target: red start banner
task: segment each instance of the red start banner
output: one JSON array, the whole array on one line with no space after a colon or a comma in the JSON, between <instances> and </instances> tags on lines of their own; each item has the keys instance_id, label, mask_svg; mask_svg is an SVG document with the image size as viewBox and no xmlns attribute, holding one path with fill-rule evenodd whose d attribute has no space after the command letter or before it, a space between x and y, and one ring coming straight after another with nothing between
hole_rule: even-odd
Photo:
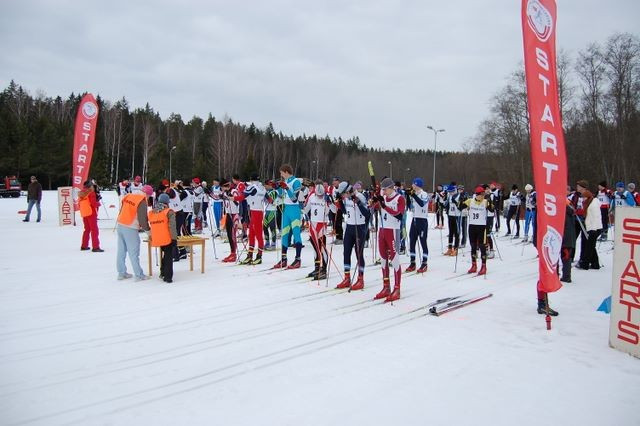
<instances>
[{"instance_id":1,"label":"red start banner","mask_svg":"<svg viewBox=\"0 0 640 426\"><path fill-rule=\"evenodd\" d=\"M565 145L559 106L559 100L557 87L555 34L556 22L556 5L554 0L522 0L522 23L528 107L530 126L531 151L535 188L537 192L537 247L539 255L539 271L538 290L545 292L554 292L562 287L556 270L560 259L566 204L567 168Z\"/></svg>"},{"instance_id":2,"label":"red start banner","mask_svg":"<svg viewBox=\"0 0 640 426\"><path fill-rule=\"evenodd\" d=\"M98 113L98 106L96 101L92 94L86 94L81 100L76 117L74 137L73 159L72 180L74 205L74 209L78 211L77 196L78 192L82 189L83 183L88 180L94 145Z\"/></svg>"}]
</instances>

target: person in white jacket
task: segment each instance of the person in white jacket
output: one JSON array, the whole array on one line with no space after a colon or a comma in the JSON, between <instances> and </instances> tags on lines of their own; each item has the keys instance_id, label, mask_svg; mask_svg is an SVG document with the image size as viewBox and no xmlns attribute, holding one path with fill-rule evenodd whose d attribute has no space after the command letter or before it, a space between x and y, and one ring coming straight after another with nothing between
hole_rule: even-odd
<instances>
[{"instance_id":1,"label":"person in white jacket","mask_svg":"<svg viewBox=\"0 0 640 426\"><path fill-rule=\"evenodd\" d=\"M587 270L588 269L600 269L600 265L596 247L597 240L601 232L603 227L599 201L588 188L588 182L584 180L577 181L576 189L584 198L583 204L585 212L584 228L581 239L581 248L580 259L576 268Z\"/></svg>"}]
</instances>

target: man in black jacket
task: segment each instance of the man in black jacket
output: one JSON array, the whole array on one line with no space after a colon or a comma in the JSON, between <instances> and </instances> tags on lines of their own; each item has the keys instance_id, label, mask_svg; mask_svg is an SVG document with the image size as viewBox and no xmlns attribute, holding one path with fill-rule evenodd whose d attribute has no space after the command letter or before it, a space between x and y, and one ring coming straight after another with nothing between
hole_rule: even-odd
<instances>
[{"instance_id":1,"label":"man in black jacket","mask_svg":"<svg viewBox=\"0 0 640 426\"><path fill-rule=\"evenodd\" d=\"M28 186L27 195L28 206L27 213L22 222L29 222L30 218L31 210L35 204L37 211L37 222L41 222L41 211L40 204L42 197L42 187L35 176L31 176L30 180L32 180Z\"/></svg>"}]
</instances>

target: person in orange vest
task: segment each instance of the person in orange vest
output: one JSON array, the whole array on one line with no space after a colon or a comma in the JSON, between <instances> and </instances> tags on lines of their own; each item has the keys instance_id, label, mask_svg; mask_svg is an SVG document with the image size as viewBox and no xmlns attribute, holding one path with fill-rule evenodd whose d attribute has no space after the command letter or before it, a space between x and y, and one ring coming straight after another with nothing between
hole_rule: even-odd
<instances>
[{"instance_id":1,"label":"person in orange vest","mask_svg":"<svg viewBox=\"0 0 640 426\"><path fill-rule=\"evenodd\" d=\"M171 283L173 275L173 248L176 244L177 239L176 224L176 216L174 211L169 208L170 198L167 193L163 193L158 196L156 206L149 214L149 222L151 230L151 246L162 248L160 275L164 282Z\"/></svg>"},{"instance_id":2,"label":"person in orange vest","mask_svg":"<svg viewBox=\"0 0 640 426\"><path fill-rule=\"evenodd\" d=\"M79 192L79 207L84 226L84 231L82 236L81 249L83 251L89 250L89 239L91 236L92 246L92 252L103 252L104 250L100 248L98 224L97 223L97 218L98 206L99 206L93 184L91 180L87 180L83 185L83 190Z\"/></svg>"},{"instance_id":3,"label":"person in orange vest","mask_svg":"<svg viewBox=\"0 0 640 426\"><path fill-rule=\"evenodd\" d=\"M147 200L153 193L153 188L148 185L144 185L142 189L142 193L131 193L124 196L121 203L120 212L117 219L117 263L118 280L132 278L131 274L127 273L125 259L128 253L132 266L136 281L140 281L150 279L143 272L139 262L140 244L139 231L143 230L148 232L150 229L148 221L147 208Z\"/></svg>"}]
</instances>

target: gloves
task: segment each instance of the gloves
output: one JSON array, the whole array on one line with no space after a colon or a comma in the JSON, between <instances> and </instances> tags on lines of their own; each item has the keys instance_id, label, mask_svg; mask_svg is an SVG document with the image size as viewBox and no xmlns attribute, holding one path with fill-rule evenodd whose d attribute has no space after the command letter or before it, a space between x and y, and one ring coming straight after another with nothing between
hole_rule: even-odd
<instances>
[{"instance_id":1,"label":"gloves","mask_svg":"<svg viewBox=\"0 0 640 426\"><path fill-rule=\"evenodd\" d=\"M283 189L287 189L288 187L287 183L284 181L280 181L279 183L279 187Z\"/></svg>"},{"instance_id":2,"label":"gloves","mask_svg":"<svg viewBox=\"0 0 640 426\"><path fill-rule=\"evenodd\" d=\"M327 203L332 203L333 201L332 197L330 195L326 194L324 198Z\"/></svg>"}]
</instances>

